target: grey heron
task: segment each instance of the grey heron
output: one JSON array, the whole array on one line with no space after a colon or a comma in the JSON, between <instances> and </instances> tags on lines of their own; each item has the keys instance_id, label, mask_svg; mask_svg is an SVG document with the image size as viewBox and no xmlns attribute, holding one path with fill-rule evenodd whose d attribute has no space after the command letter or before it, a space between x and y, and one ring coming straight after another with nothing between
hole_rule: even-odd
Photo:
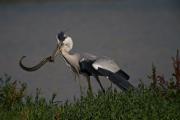
<instances>
[{"instance_id":1,"label":"grey heron","mask_svg":"<svg viewBox=\"0 0 180 120\"><path fill-rule=\"evenodd\" d=\"M22 64L22 59L24 59L24 55L21 59L19 63L21 67L25 70L30 71L34 71L38 69L43 66L46 62L54 62L56 56L60 54L63 58L66 63L71 69L75 74L77 76L82 75L86 77L88 84L88 88L91 92L92 90L90 80L90 76L93 76L96 80L103 92L105 92L105 90L100 81L99 76L103 76L110 80L113 83L118 86L121 90L125 91L129 89L129 88L133 88L133 85L130 84L128 80L129 79L129 75L121 69L118 65L113 59L106 57L98 57L94 55L88 53L84 54L86 53L79 54L81 53L72 53L71 51L73 47L73 41L71 37L67 35L63 32L61 32L56 35L57 40L57 44L56 48L51 56L45 58L36 65L32 67L27 67Z\"/></svg>"}]
</instances>

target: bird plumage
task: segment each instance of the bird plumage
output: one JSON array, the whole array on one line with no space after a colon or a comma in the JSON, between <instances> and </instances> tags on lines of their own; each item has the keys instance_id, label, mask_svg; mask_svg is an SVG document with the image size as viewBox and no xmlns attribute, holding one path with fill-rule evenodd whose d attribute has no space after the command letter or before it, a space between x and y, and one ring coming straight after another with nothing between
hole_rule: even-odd
<instances>
[{"instance_id":1,"label":"bird plumage","mask_svg":"<svg viewBox=\"0 0 180 120\"><path fill-rule=\"evenodd\" d=\"M127 80L129 79L129 75L128 75L123 71L120 68L117 63L113 60L107 57L96 57L95 55L87 54L89 53L84 54L74 53L69 53L73 47L73 43L72 38L68 36L61 32L57 36L58 43L60 47L56 49L62 54L62 55L67 64L69 65L73 72L74 72L79 75L80 74L84 74L87 76L94 76L98 82L102 90L104 91L104 89L101 84L99 79L98 76L103 76L107 77L110 81L117 85L120 89L125 90L129 89L129 88L133 87Z\"/></svg>"}]
</instances>

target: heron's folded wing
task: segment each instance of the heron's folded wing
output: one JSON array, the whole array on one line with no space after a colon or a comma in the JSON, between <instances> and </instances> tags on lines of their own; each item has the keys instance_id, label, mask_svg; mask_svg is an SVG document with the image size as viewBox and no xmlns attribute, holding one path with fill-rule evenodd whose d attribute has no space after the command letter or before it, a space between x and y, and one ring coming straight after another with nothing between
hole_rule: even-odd
<instances>
[{"instance_id":1,"label":"heron's folded wing","mask_svg":"<svg viewBox=\"0 0 180 120\"><path fill-rule=\"evenodd\" d=\"M125 75L122 75L117 72L118 73L113 73L110 71L100 68L98 68L99 75L100 74L103 76L107 77L110 81L116 85L121 89L125 91L131 88L134 88L132 84L126 79L127 78L123 76Z\"/></svg>"},{"instance_id":2,"label":"heron's folded wing","mask_svg":"<svg viewBox=\"0 0 180 120\"><path fill-rule=\"evenodd\" d=\"M99 58L91 65L97 70L99 68L101 68L112 72L115 73L120 70L120 68L117 63L113 60L109 58L105 57L101 58Z\"/></svg>"},{"instance_id":3,"label":"heron's folded wing","mask_svg":"<svg viewBox=\"0 0 180 120\"><path fill-rule=\"evenodd\" d=\"M107 77L110 81L119 87L120 89L125 90L130 89L128 88L133 88L133 86L128 82L129 76L128 74L121 70L119 66L111 59L107 58L101 58L99 59L98 59L92 64L93 68L97 70L100 75L103 76Z\"/></svg>"}]
</instances>

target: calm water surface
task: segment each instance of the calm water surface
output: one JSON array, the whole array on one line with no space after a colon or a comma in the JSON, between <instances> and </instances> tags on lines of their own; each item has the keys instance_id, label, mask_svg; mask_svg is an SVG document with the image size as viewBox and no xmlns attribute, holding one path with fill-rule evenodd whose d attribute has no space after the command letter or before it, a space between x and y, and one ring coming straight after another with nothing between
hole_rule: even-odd
<instances>
[{"instance_id":1,"label":"calm water surface","mask_svg":"<svg viewBox=\"0 0 180 120\"><path fill-rule=\"evenodd\" d=\"M49 96L55 91L58 95L58 99L62 100L69 99L73 99L73 96L79 96L79 82L74 80L74 76L65 65L61 57L57 57L55 63L46 64L42 69L31 73L24 71L19 67L18 62L21 56L26 55L27 57L24 61L25 64L32 65L38 62L42 58L50 55L55 47L56 43L56 33L62 30L66 31L74 40L74 46L73 51L84 52L88 52L100 56L108 56L114 58L125 71L131 75L130 83L137 85L140 78L144 80L146 79L151 70L152 61L157 65L159 72L169 78L171 69L171 56L175 55L176 51L176 48L180 48L180 10L177 4L167 2L152 4L120 1L121 2L109 2L105 3L99 2L86 2L44 3L0 5L0 74L7 73L15 79L28 83L28 94L34 94L36 88L42 88L42 95ZM93 86L95 91L100 89L96 82L92 79ZM106 79L102 79L103 85L109 88L110 84ZM86 82L82 79L81 81L84 85L84 91L87 87Z\"/></svg>"}]
</instances>

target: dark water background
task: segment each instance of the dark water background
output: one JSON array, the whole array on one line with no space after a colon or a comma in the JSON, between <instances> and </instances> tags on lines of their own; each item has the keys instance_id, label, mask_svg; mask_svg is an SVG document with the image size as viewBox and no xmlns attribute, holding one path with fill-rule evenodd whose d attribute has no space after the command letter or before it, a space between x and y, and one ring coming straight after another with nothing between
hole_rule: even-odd
<instances>
[{"instance_id":1,"label":"dark water background","mask_svg":"<svg viewBox=\"0 0 180 120\"><path fill-rule=\"evenodd\" d=\"M135 85L137 85L140 78L144 80L148 83L146 77L151 71L152 61L158 67L158 71L168 78L171 74L172 69L171 62L171 56L175 55L177 48L180 48L180 5L178 1L160 0L142 1L144 0L133 1L119 0L121 1L103 2L102 1L96 2L76 2L55 2L33 3L3 4L0 5L0 74L7 73L15 79L23 81L28 84L28 94L34 94L36 88L41 88L44 96L50 96L53 92L57 92L59 100L71 99L75 96L79 96L80 93L78 81L75 81L73 75L65 65L61 57L57 57L55 64L48 64L38 71L29 73L20 69L18 62L21 56L25 55L28 57L24 60L24 64L31 65L38 62L42 58L50 55L55 47L56 43L56 37L57 32L64 30L74 39L74 46L73 51L89 52L99 56L108 56L114 58L124 70L130 74L131 78L130 82ZM110 84L106 79L102 79L103 85L109 88ZM93 87L96 92L99 87L92 78ZM82 79L81 81L84 85L84 91L87 87L86 82Z\"/></svg>"}]
</instances>

